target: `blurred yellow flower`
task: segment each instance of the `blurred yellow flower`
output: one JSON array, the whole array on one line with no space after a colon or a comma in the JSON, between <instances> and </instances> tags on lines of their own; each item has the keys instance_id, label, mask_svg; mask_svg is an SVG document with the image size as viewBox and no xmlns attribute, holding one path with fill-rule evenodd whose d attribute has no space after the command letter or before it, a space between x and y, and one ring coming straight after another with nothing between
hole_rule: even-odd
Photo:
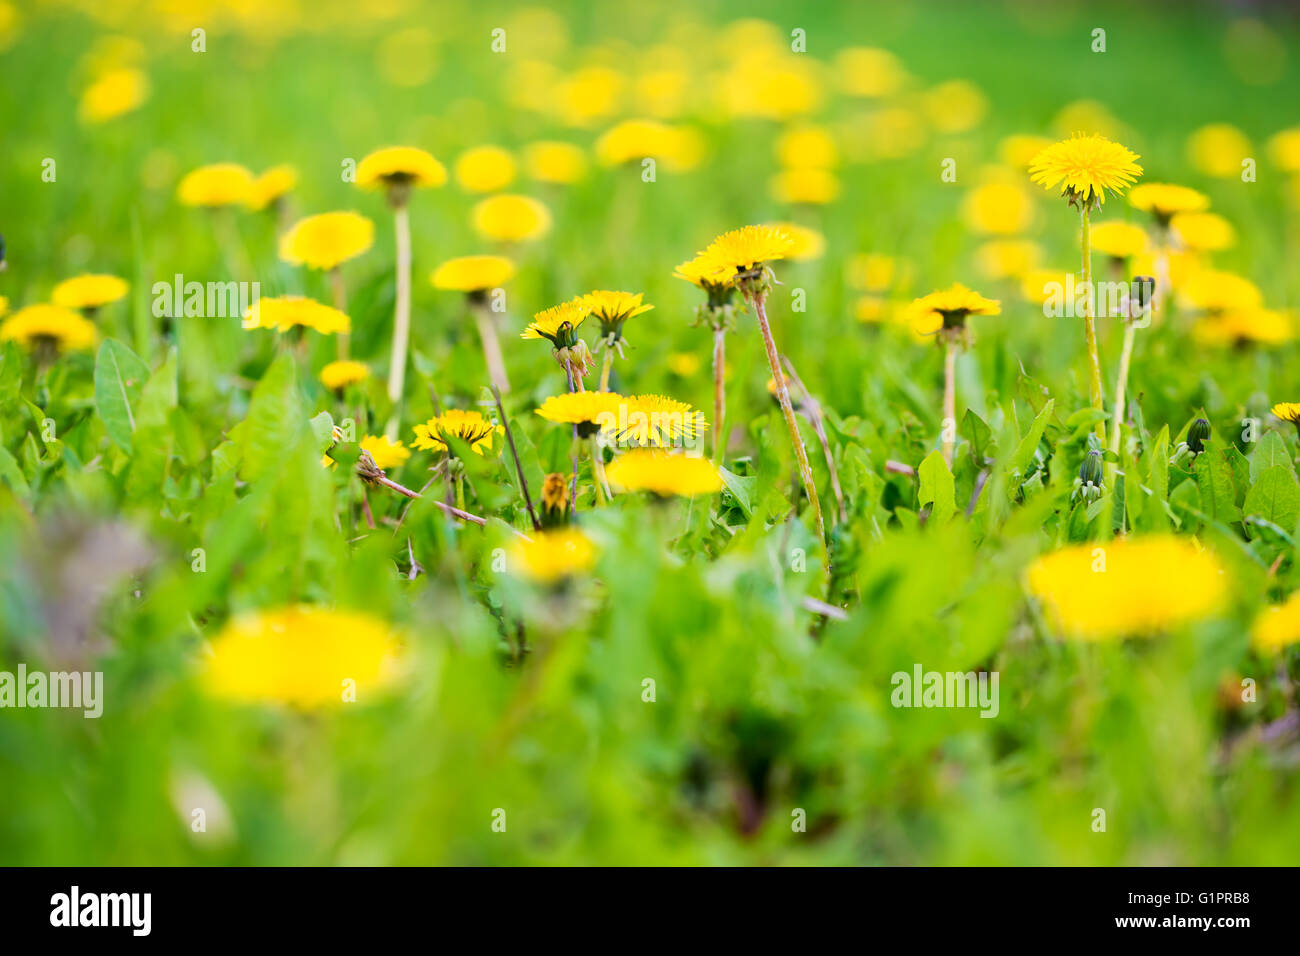
<instances>
[{"instance_id":1,"label":"blurred yellow flower","mask_svg":"<svg viewBox=\"0 0 1300 956\"><path fill-rule=\"evenodd\" d=\"M454 175L459 185L466 191L476 193L496 192L508 186L516 177L516 164L510 153L498 146L484 145L467 150L459 155L454 166Z\"/></svg>"},{"instance_id":2,"label":"blurred yellow flower","mask_svg":"<svg viewBox=\"0 0 1300 956\"><path fill-rule=\"evenodd\" d=\"M370 219L355 212L330 212L304 218L296 223L282 235L279 241L279 256L283 261L316 269L330 269L369 250L373 244L374 224Z\"/></svg>"},{"instance_id":3,"label":"blurred yellow flower","mask_svg":"<svg viewBox=\"0 0 1300 956\"><path fill-rule=\"evenodd\" d=\"M1145 183L1135 187L1129 194L1130 205L1142 211L1150 212L1161 224L1167 224L1173 215L1182 212L1194 212L1206 209L1210 203L1208 197L1193 189L1184 186L1161 183Z\"/></svg>"},{"instance_id":4,"label":"blurred yellow flower","mask_svg":"<svg viewBox=\"0 0 1300 956\"><path fill-rule=\"evenodd\" d=\"M471 221L475 230L486 238L504 242L516 242L537 239L548 233L552 226L552 218L548 207L536 199L520 195L502 194L482 200L472 209Z\"/></svg>"},{"instance_id":5,"label":"blurred yellow flower","mask_svg":"<svg viewBox=\"0 0 1300 956\"><path fill-rule=\"evenodd\" d=\"M954 283L951 287L918 298L906 309L913 331L923 335L938 331L942 328L952 329L963 327L967 317L973 315L993 316L1001 313L1000 301L989 299L959 283Z\"/></svg>"},{"instance_id":6,"label":"blurred yellow flower","mask_svg":"<svg viewBox=\"0 0 1300 956\"><path fill-rule=\"evenodd\" d=\"M990 182L978 186L968 191L963 201L963 214L968 227L978 233L1000 235L1011 235L1025 231L1032 224L1034 216L1033 199L1025 190L1014 184L999 182Z\"/></svg>"},{"instance_id":7,"label":"blurred yellow flower","mask_svg":"<svg viewBox=\"0 0 1300 956\"><path fill-rule=\"evenodd\" d=\"M1061 295L1068 284L1078 284L1077 276L1072 272L1050 269L1033 269L1021 277L1020 290L1025 299L1036 304L1043 304L1055 295Z\"/></svg>"},{"instance_id":8,"label":"blurred yellow flower","mask_svg":"<svg viewBox=\"0 0 1300 956\"><path fill-rule=\"evenodd\" d=\"M1288 313L1260 307L1244 307L1213 313L1197 321L1192 328L1193 341L1203 344L1221 346L1239 346L1248 344L1279 345L1294 339L1294 324Z\"/></svg>"},{"instance_id":9,"label":"blurred yellow flower","mask_svg":"<svg viewBox=\"0 0 1300 956\"><path fill-rule=\"evenodd\" d=\"M431 284L436 288L471 293L494 289L504 285L515 273L515 266L512 260L505 257L493 255L473 255L450 259L440 264L430 277Z\"/></svg>"},{"instance_id":10,"label":"blurred yellow flower","mask_svg":"<svg viewBox=\"0 0 1300 956\"><path fill-rule=\"evenodd\" d=\"M281 164L272 167L264 172L254 180L246 200L248 207L255 211L263 210L295 188L298 180L298 173L292 165Z\"/></svg>"},{"instance_id":11,"label":"blurred yellow flower","mask_svg":"<svg viewBox=\"0 0 1300 956\"><path fill-rule=\"evenodd\" d=\"M522 540L514 542L508 566L518 569L523 576L544 584L554 584L572 578L590 570L595 563L596 549L588 537L574 528L564 528L556 530L537 533L531 540Z\"/></svg>"},{"instance_id":12,"label":"blurred yellow flower","mask_svg":"<svg viewBox=\"0 0 1300 956\"><path fill-rule=\"evenodd\" d=\"M561 121L570 126L588 127L616 113L623 103L626 89L626 78L619 72L611 68L597 65L580 68L569 76L559 80L554 86L550 105Z\"/></svg>"},{"instance_id":13,"label":"blurred yellow flower","mask_svg":"<svg viewBox=\"0 0 1300 956\"><path fill-rule=\"evenodd\" d=\"M662 497L710 494L721 490L723 483L717 468L706 458L648 449L636 449L619 456L606 467L606 475L611 484L627 491L648 491Z\"/></svg>"},{"instance_id":14,"label":"blurred yellow flower","mask_svg":"<svg viewBox=\"0 0 1300 956\"><path fill-rule=\"evenodd\" d=\"M841 91L850 96L869 98L890 97L901 89L906 79L904 67L898 57L886 50L866 47L849 47L837 53L833 61L833 67L838 85Z\"/></svg>"},{"instance_id":15,"label":"blurred yellow flower","mask_svg":"<svg viewBox=\"0 0 1300 956\"><path fill-rule=\"evenodd\" d=\"M1113 140L1121 139L1129 132L1121 122L1111 113L1107 107L1097 101L1085 99L1069 103L1059 111L1052 121L1052 127L1062 138L1079 133L1101 136Z\"/></svg>"},{"instance_id":16,"label":"blurred yellow flower","mask_svg":"<svg viewBox=\"0 0 1300 956\"><path fill-rule=\"evenodd\" d=\"M296 327L310 328L322 334L347 333L351 331L350 318L345 313L304 296L288 295L279 297L264 297L255 302L246 310L243 322L243 329L273 329L284 332Z\"/></svg>"},{"instance_id":17,"label":"blurred yellow flower","mask_svg":"<svg viewBox=\"0 0 1300 956\"><path fill-rule=\"evenodd\" d=\"M960 133L973 129L981 123L988 111L988 99L976 85L966 80L952 80L935 86L924 94L924 104L928 118L935 129L945 133Z\"/></svg>"},{"instance_id":18,"label":"blurred yellow flower","mask_svg":"<svg viewBox=\"0 0 1300 956\"><path fill-rule=\"evenodd\" d=\"M701 158L702 149L698 136L691 130L666 124L656 120L634 119L621 122L604 133L597 141L594 148L597 159L602 165L613 166L635 163L651 158L663 163L668 170L682 172L697 166Z\"/></svg>"},{"instance_id":19,"label":"blurred yellow flower","mask_svg":"<svg viewBox=\"0 0 1300 956\"><path fill-rule=\"evenodd\" d=\"M1210 212L1189 212L1175 214L1170 221L1171 229L1182 247L1197 252L1214 252L1232 247L1236 241L1236 233L1231 224L1223 217Z\"/></svg>"},{"instance_id":20,"label":"blurred yellow flower","mask_svg":"<svg viewBox=\"0 0 1300 956\"><path fill-rule=\"evenodd\" d=\"M1264 652L1277 652L1300 641L1300 592L1295 592L1281 605L1266 608L1257 615L1252 626L1252 643L1255 648Z\"/></svg>"},{"instance_id":21,"label":"blurred yellow flower","mask_svg":"<svg viewBox=\"0 0 1300 956\"><path fill-rule=\"evenodd\" d=\"M356 167L356 184L363 188L411 186L416 187L440 187L446 183L447 175L445 167L429 153L416 147L397 146L379 149L365 156Z\"/></svg>"},{"instance_id":22,"label":"blurred yellow flower","mask_svg":"<svg viewBox=\"0 0 1300 956\"><path fill-rule=\"evenodd\" d=\"M891 321L894 317L894 312L889 302L882 297L875 295L866 295L858 298L855 304L854 310L855 318L860 322L870 324L878 324Z\"/></svg>"},{"instance_id":23,"label":"blurred yellow flower","mask_svg":"<svg viewBox=\"0 0 1300 956\"><path fill-rule=\"evenodd\" d=\"M1211 312L1220 312L1232 310L1253 309L1262 305L1263 297L1259 288L1251 281L1241 276L1221 270L1206 269L1198 272L1188 278L1180 291L1180 303L1186 308Z\"/></svg>"},{"instance_id":24,"label":"blurred yellow flower","mask_svg":"<svg viewBox=\"0 0 1300 956\"><path fill-rule=\"evenodd\" d=\"M52 300L55 305L70 309L94 309L126 297L129 287L128 283L119 277L102 274L86 274L65 280L56 285L52 293Z\"/></svg>"},{"instance_id":25,"label":"blurred yellow flower","mask_svg":"<svg viewBox=\"0 0 1300 956\"><path fill-rule=\"evenodd\" d=\"M1040 601L1050 625L1068 637L1095 640L1154 635L1213 614L1228 593L1223 568L1214 555L1185 538L1163 535L1073 545L1039 557L1028 569L1025 578L1028 589Z\"/></svg>"},{"instance_id":26,"label":"blurred yellow flower","mask_svg":"<svg viewBox=\"0 0 1300 956\"><path fill-rule=\"evenodd\" d=\"M1270 138L1268 145L1269 154L1273 163L1282 170L1289 173L1300 173L1300 127L1293 127L1281 131Z\"/></svg>"},{"instance_id":27,"label":"blurred yellow flower","mask_svg":"<svg viewBox=\"0 0 1300 956\"><path fill-rule=\"evenodd\" d=\"M1148 250L1149 240L1145 230L1135 225L1124 222L1104 222L1091 226L1091 245L1093 250L1112 257L1124 259L1139 255Z\"/></svg>"},{"instance_id":28,"label":"blurred yellow flower","mask_svg":"<svg viewBox=\"0 0 1300 956\"><path fill-rule=\"evenodd\" d=\"M1241 174L1243 160L1253 155L1253 149L1245 134L1231 124L1217 123L1201 127L1190 136L1187 143L1187 152L1189 160L1198 171L1214 177L1223 178L1235 177Z\"/></svg>"},{"instance_id":29,"label":"blurred yellow flower","mask_svg":"<svg viewBox=\"0 0 1300 956\"><path fill-rule=\"evenodd\" d=\"M303 708L318 708L350 701L365 702L398 677L399 645L387 623L365 614L299 606L245 614L232 618L211 644L211 656L207 659L202 681L208 692L218 697L253 703L281 703Z\"/></svg>"},{"instance_id":30,"label":"blurred yellow flower","mask_svg":"<svg viewBox=\"0 0 1300 956\"><path fill-rule=\"evenodd\" d=\"M361 449L370 454L371 458L379 469L384 470L400 467L409 459L411 452L401 441L393 441L384 436L366 435L360 443Z\"/></svg>"},{"instance_id":31,"label":"blurred yellow flower","mask_svg":"<svg viewBox=\"0 0 1300 956\"><path fill-rule=\"evenodd\" d=\"M0 341L15 341L29 348L37 348L48 345L59 351L73 351L93 348L99 335L93 323L75 312L61 306L46 304L35 304L20 309L0 323Z\"/></svg>"},{"instance_id":32,"label":"blurred yellow flower","mask_svg":"<svg viewBox=\"0 0 1300 956\"><path fill-rule=\"evenodd\" d=\"M1038 154L1052 145L1053 141L1045 137L1025 134L1014 134L1001 140L998 147L999 157L1006 164L1017 169L1026 168Z\"/></svg>"},{"instance_id":33,"label":"blurred yellow flower","mask_svg":"<svg viewBox=\"0 0 1300 956\"><path fill-rule=\"evenodd\" d=\"M557 184L571 184L582 179L586 172L587 162L585 154L581 148L573 144L556 141L538 141L527 145L524 149L524 165L529 176L536 181Z\"/></svg>"},{"instance_id":34,"label":"blurred yellow flower","mask_svg":"<svg viewBox=\"0 0 1300 956\"><path fill-rule=\"evenodd\" d=\"M666 363L670 371L675 375L681 378L692 378L698 373L702 365L702 361L696 353L690 352L674 352L667 356Z\"/></svg>"},{"instance_id":35,"label":"blurred yellow flower","mask_svg":"<svg viewBox=\"0 0 1300 956\"><path fill-rule=\"evenodd\" d=\"M835 174L826 169L814 168L796 168L782 170L771 178L770 189L773 198L782 203L791 204L824 205L834 202L840 194L840 184Z\"/></svg>"},{"instance_id":36,"label":"blurred yellow flower","mask_svg":"<svg viewBox=\"0 0 1300 956\"><path fill-rule=\"evenodd\" d=\"M232 205L246 205L254 184L253 174L244 166L233 163L219 163L200 167L188 173L177 186L177 197L181 203L190 206L213 207Z\"/></svg>"},{"instance_id":37,"label":"blurred yellow flower","mask_svg":"<svg viewBox=\"0 0 1300 956\"><path fill-rule=\"evenodd\" d=\"M885 291L900 283L907 265L894 257L876 253L859 253L850 258L846 267L846 281L851 288L875 292Z\"/></svg>"},{"instance_id":38,"label":"blurred yellow flower","mask_svg":"<svg viewBox=\"0 0 1300 956\"><path fill-rule=\"evenodd\" d=\"M786 169L834 169L839 163L838 148L830 132L824 127L811 124L801 124L785 130L775 142L775 154L780 165Z\"/></svg>"},{"instance_id":39,"label":"blurred yellow flower","mask_svg":"<svg viewBox=\"0 0 1300 956\"><path fill-rule=\"evenodd\" d=\"M1039 266L1042 259L1042 249L1037 243L1026 239L999 239L986 242L976 249L975 256L977 270L986 277L992 279L1018 278Z\"/></svg>"},{"instance_id":40,"label":"blurred yellow flower","mask_svg":"<svg viewBox=\"0 0 1300 956\"><path fill-rule=\"evenodd\" d=\"M552 423L577 425L579 437L589 437L598 431L611 429L617 424L620 403L626 403L627 399L617 393L581 391L547 397L535 413Z\"/></svg>"},{"instance_id":41,"label":"blurred yellow flower","mask_svg":"<svg viewBox=\"0 0 1300 956\"><path fill-rule=\"evenodd\" d=\"M337 390L353 384L357 384L369 378L370 370L367 365L359 361L351 360L338 360L326 364L319 373L319 379L326 388Z\"/></svg>"},{"instance_id":42,"label":"blurred yellow flower","mask_svg":"<svg viewBox=\"0 0 1300 956\"><path fill-rule=\"evenodd\" d=\"M79 115L83 121L94 124L102 123L139 108L149 95L149 80L143 72L134 68L119 68L109 70L101 75L84 91L79 104Z\"/></svg>"}]
</instances>

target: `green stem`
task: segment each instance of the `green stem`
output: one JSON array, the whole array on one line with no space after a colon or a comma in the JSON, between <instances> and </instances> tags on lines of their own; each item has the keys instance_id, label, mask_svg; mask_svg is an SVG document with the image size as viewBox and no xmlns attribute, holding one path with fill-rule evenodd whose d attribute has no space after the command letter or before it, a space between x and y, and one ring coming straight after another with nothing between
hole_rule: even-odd
<instances>
[{"instance_id":1,"label":"green stem","mask_svg":"<svg viewBox=\"0 0 1300 956\"><path fill-rule=\"evenodd\" d=\"M388 384L388 396L394 407L385 432L391 440L396 438L400 419L400 405L404 390L404 383L410 327L410 292L411 246L408 208L404 204L394 210L396 249L396 284L394 326Z\"/></svg>"},{"instance_id":2,"label":"green stem","mask_svg":"<svg viewBox=\"0 0 1300 956\"><path fill-rule=\"evenodd\" d=\"M599 391L604 392L609 392L609 382L614 360L614 353L612 345L606 341L600 380Z\"/></svg>"},{"instance_id":3,"label":"green stem","mask_svg":"<svg viewBox=\"0 0 1300 956\"><path fill-rule=\"evenodd\" d=\"M714 385L714 422L712 463L719 465L725 452L726 441L725 419L725 327L719 326L714 328L714 344L712 357Z\"/></svg>"},{"instance_id":4,"label":"green stem","mask_svg":"<svg viewBox=\"0 0 1300 956\"><path fill-rule=\"evenodd\" d=\"M1081 209L1081 228L1082 280L1085 290L1084 327L1090 365L1090 399L1092 407L1104 412L1102 377L1096 332L1094 292L1092 285L1090 222L1088 206L1086 200ZM1103 418L1098 420L1095 430L1102 446L1106 446L1105 422Z\"/></svg>"},{"instance_id":5,"label":"green stem","mask_svg":"<svg viewBox=\"0 0 1300 956\"><path fill-rule=\"evenodd\" d=\"M941 429L942 427L942 453L945 462L951 471L955 443L951 437L955 432L955 367L957 352L957 346L953 335L945 335L945 377Z\"/></svg>"}]
</instances>

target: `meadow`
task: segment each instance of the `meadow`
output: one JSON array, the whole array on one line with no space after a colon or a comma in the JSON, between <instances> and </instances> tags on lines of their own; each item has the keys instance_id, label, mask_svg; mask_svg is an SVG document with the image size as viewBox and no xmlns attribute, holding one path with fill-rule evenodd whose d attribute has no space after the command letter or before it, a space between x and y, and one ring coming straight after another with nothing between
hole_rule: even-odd
<instances>
[{"instance_id":1,"label":"meadow","mask_svg":"<svg viewBox=\"0 0 1300 956\"><path fill-rule=\"evenodd\" d=\"M1282 5L1248 15L1220 4L560 2L0 0L0 858L9 865L1286 865L1300 845L1300 617L1297 324L1300 301L1300 22Z\"/></svg>"}]
</instances>

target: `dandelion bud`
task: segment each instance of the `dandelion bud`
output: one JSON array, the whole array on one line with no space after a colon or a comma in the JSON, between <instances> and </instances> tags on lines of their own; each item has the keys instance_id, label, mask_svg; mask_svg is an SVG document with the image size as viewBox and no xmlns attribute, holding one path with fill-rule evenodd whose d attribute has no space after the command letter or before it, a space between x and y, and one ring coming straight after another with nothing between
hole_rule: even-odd
<instances>
[{"instance_id":1,"label":"dandelion bud","mask_svg":"<svg viewBox=\"0 0 1300 956\"><path fill-rule=\"evenodd\" d=\"M1085 456L1080 468L1079 479L1085 487L1090 484L1100 486L1102 483L1103 473L1102 454L1097 451L1089 451Z\"/></svg>"},{"instance_id":2,"label":"dandelion bud","mask_svg":"<svg viewBox=\"0 0 1300 956\"><path fill-rule=\"evenodd\" d=\"M1188 430L1187 444L1190 451L1197 454L1201 453L1204 449L1204 441L1210 437L1211 431L1210 423L1205 419L1196 419Z\"/></svg>"},{"instance_id":3,"label":"dandelion bud","mask_svg":"<svg viewBox=\"0 0 1300 956\"><path fill-rule=\"evenodd\" d=\"M568 516L568 484L564 474L552 473L546 476L542 489L542 510L541 521L544 529L566 524Z\"/></svg>"},{"instance_id":4,"label":"dandelion bud","mask_svg":"<svg viewBox=\"0 0 1300 956\"><path fill-rule=\"evenodd\" d=\"M1130 286L1130 300L1133 310L1133 314L1143 314L1150 306L1154 295L1155 279L1149 276L1137 276L1132 279Z\"/></svg>"}]
</instances>

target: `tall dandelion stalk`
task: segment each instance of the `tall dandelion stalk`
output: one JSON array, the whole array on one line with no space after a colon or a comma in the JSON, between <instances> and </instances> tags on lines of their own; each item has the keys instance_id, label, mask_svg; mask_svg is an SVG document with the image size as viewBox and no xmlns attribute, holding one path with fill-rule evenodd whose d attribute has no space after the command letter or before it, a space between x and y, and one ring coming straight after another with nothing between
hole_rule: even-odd
<instances>
[{"instance_id":1,"label":"tall dandelion stalk","mask_svg":"<svg viewBox=\"0 0 1300 956\"><path fill-rule=\"evenodd\" d=\"M711 462L719 465L727 445L725 382L726 336L735 326L735 307L733 303L735 288L728 273L720 272L700 255L693 259L678 266L673 274L695 285L706 293L706 301L697 307L695 325L709 328L712 333L713 422Z\"/></svg>"},{"instance_id":2,"label":"tall dandelion stalk","mask_svg":"<svg viewBox=\"0 0 1300 956\"><path fill-rule=\"evenodd\" d=\"M396 438L400 420L410 333L411 277L412 258L409 213L409 199L414 188L443 186L447 178L446 170L433 156L415 147L390 147L368 154L356 167L356 184L364 188L383 188L388 206L393 210L396 257L394 324L387 391L393 409L385 430L387 437Z\"/></svg>"},{"instance_id":3,"label":"tall dandelion stalk","mask_svg":"<svg viewBox=\"0 0 1300 956\"><path fill-rule=\"evenodd\" d=\"M1075 134L1072 138L1047 146L1028 164L1032 180L1048 189L1061 188L1061 196L1080 211L1080 239L1083 281L1085 292L1084 329L1089 365L1089 389L1091 406L1102 413L1096 424L1096 434L1105 448L1105 422L1101 366L1095 327L1095 291L1092 283L1090 213L1103 207L1107 191L1118 196L1142 174L1142 167L1134 161L1140 157L1125 147L1099 135Z\"/></svg>"},{"instance_id":4,"label":"tall dandelion stalk","mask_svg":"<svg viewBox=\"0 0 1300 956\"><path fill-rule=\"evenodd\" d=\"M1158 281L1155 277L1140 276L1133 279L1127 305L1124 336L1116 385L1110 440L1110 450L1118 456L1121 446L1127 383L1139 321L1144 319L1148 322L1153 308L1154 291Z\"/></svg>"},{"instance_id":5,"label":"tall dandelion stalk","mask_svg":"<svg viewBox=\"0 0 1300 956\"><path fill-rule=\"evenodd\" d=\"M504 302L502 286L515 274L516 268L512 260L503 256L491 255L475 255L456 258L443 262L429 278L434 288L463 292L467 297L467 305L477 327L490 380L495 388L502 393L510 392L510 384L492 310L494 302Z\"/></svg>"}]
</instances>

